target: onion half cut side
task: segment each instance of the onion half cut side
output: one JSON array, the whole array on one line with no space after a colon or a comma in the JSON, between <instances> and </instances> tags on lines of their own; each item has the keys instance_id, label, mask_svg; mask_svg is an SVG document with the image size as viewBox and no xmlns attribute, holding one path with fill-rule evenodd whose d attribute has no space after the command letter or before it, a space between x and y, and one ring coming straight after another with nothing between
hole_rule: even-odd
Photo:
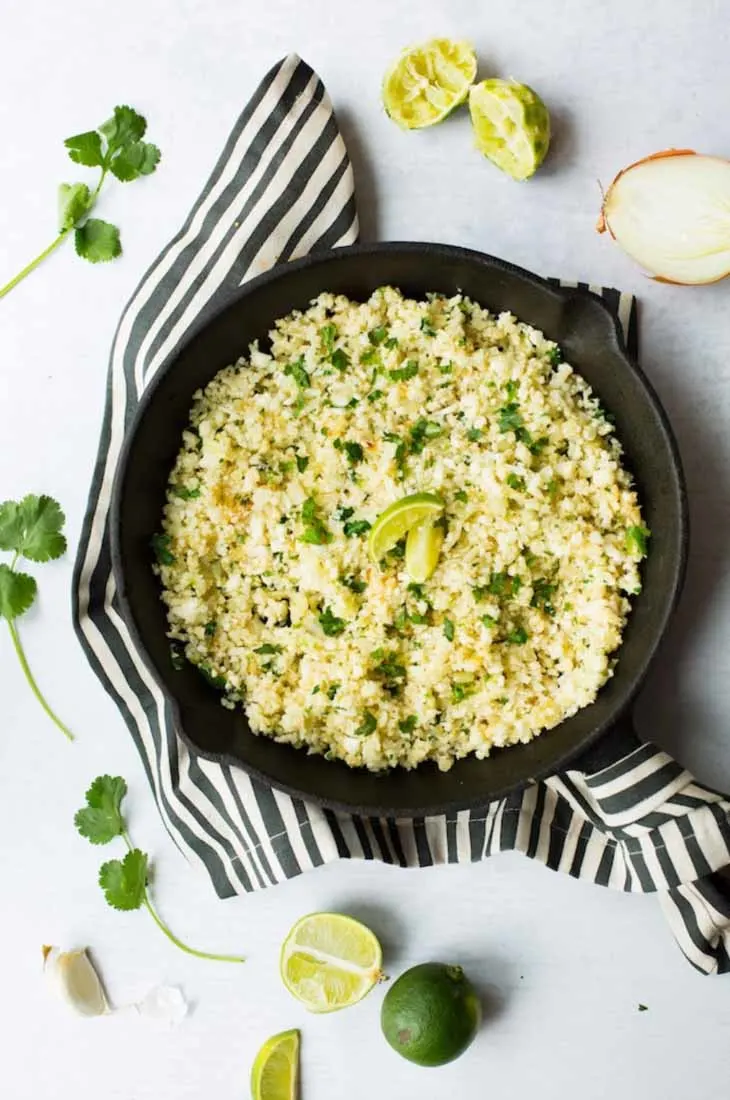
<instances>
[{"instance_id":1,"label":"onion half cut side","mask_svg":"<svg viewBox=\"0 0 730 1100\"><path fill-rule=\"evenodd\" d=\"M699 285L718 281L730 275L730 161L723 158L698 154L690 150L667 150L641 160L620 172L606 191L597 227L599 232L608 231L624 251L657 280L684 285Z\"/></svg>"}]
</instances>

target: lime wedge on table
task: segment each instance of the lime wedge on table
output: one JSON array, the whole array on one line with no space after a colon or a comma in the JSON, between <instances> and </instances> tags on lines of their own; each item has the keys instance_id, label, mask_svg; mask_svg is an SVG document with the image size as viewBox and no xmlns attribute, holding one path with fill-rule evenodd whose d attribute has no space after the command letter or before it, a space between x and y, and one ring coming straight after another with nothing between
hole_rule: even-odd
<instances>
[{"instance_id":1,"label":"lime wedge on table","mask_svg":"<svg viewBox=\"0 0 730 1100\"><path fill-rule=\"evenodd\" d=\"M438 518L445 506L444 501L437 493L422 492L406 496L388 506L377 518L370 531L368 539L368 549L371 559L377 563L405 535L417 524L425 520Z\"/></svg>"},{"instance_id":2,"label":"lime wedge on table","mask_svg":"<svg viewBox=\"0 0 730 1100\"><path fill-rule=\"evenodd\" d=\"M438 563L441 548L444 538L444 529L429 519L422 521L409 529L406 543L405 558L406 571L414 582L423 583L432 575Z\"/></svg>"},{"instance_id":3,"label":"lime wedge on table","mask_svg":"<svg viewBox=\"0 0 730 1100\"><path fill-rule=\"evenodd\" d=\"M358 1002L382 979L382 950L374 934L366 927L351 917L333 913L317 913L303 918L293 927L283 945L280 965L282 980L291 993L311 1011L317 1013L326 1013L347 1007Z\"/></svg>"},{"instance_id":4,"label":"lime wedge on table","mask_svg":"<svg viewBox=\"0 0 730 1100\"><path fill-rule=\"evenodd\" d=\"M439 122L467 98L469 88L476 76L477 62L475 51L469 42L439 38L405 50L387 72L383 82L382 97L385 109L390 118L405 129L423 128Z\"/></svg>"},{"instance_id":5,"label":"lime wedge on table","mask_svg":"<svg viewBox=\"0 0 730 1100\"><path fill-rule=\"evenodd\" d=\"M296 1100L298 1093L299 1061L299 1048L300 1034L298 1030L289 1030L273 1036L265 1042L256 1057L251 1073L251 1091L253 1100Z\"/></svg>"},{"instance_id":6,"label":"lime wedge on table","mask_svg":"<svg viewBox=\"0 0 730 1100\"><path fill-rule=\"evenodd\" d=\"M546 106L537 94L525 84L499 79L490 79L473 86L469 93L469 107L478 149L498 167L515 180L522 181L533 175L546 156L550 140L550 117Z\"/></svg>"}]
</instances>

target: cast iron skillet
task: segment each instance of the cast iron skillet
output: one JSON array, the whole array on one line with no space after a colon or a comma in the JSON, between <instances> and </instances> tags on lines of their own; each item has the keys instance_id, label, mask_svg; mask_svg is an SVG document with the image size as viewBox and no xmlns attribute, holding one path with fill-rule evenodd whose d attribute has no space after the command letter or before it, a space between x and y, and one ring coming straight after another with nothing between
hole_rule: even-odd
<instances>
[{"instance_id":1,"label":"cast iron skillet","mask_svg":"<svg viewBox=\"0 0 730 1100\"><path fill-rule=\"evenodd\" d=\"M671 428L650 384L626 353L618 325L599 298L581 290L561 289L517 267L474 251L432 244L388 243L347 248L284 265L254 280L200 318L190 337L163 367L144 394L123 451L115 482L111 519L113 570L124 616L153 673L171 702L180 734L193 750L210 759L237 765L292 794L336 808L373 815L421 816L480 805L563 767L615 725L639 687L664 632L681 588L687 547L687 514L683 476ZM464 759L444 774L428 763L410 772L399 768L379 776L250 734L243 712L223 709L216 693L192 666L177 672L172 666L159 585L151 570L150 538L159 528L167 478L179 447L194 391L239 357L254 337L264 340L273 322L328 289L362 300L383 283L398 286L405 294L422 297L426 292L465 293L493 311L510 310L560 343L566 359L587 379L616 421L616 429L637 484L652 537L640 595L636 599L619 654L615 674L591 705L527 745L498 750L488 760Z\"/></svg>"}]
</instances>

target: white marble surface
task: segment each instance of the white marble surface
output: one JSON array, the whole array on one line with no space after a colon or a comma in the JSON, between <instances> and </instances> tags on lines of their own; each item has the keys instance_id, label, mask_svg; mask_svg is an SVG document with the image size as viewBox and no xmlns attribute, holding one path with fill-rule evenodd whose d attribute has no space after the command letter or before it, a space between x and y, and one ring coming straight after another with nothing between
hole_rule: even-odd
<instances>
[{"instance_id":1,"label":"white marble surface","mask_svg":"<svg viewBox=\"0 0 730 1100\"><path fill-rule=\"evenodd\" d=\"M692 506L693 542L687 587L674 628L638 706L639 728L681 756L701 777L730 786L730 568L728 561L730 486L730 284L689 291L651 284L593 230L602 180L632 159L671 144L730 154L727 121L728 6L717 0L654 3L530 0L490 6L467 0L338 4L317 0L128 0L123 4L3 0L0 40L0 283L26 262L53 234L55 183L75 176L60 139L103 120L113 103L130 101L145 112L165 157L157 176L143 184L112 187L98 212L123 226L125 257L104 269L84 265L67 246L0 305L0 498L47 491L65 504L72 545L78 536L97 439L108 349L119 311L144 268L180 225L237 114L265 70L284 53L295 49L320 71L336 104L357 171L364 236L443 240L485 249L538 271L633 289L642 301L643 361L672 417L685 460ZM5 633L0 631L0 850L2 973L0 1094L8 1100L232 1100L246 1096L249 1065L262 1038L285 1027L302 1026L305 1100L536 1094L548 1100L581 1095L585 1100L705 1100L728 1091L729 979L703 979L690 970L674 946L653 899L608 894L507 855L479 866L404 873L377 866L335 866L257 896L221 903L179 856L162 829L125 726L88 667L73 635L69 611L70 558L39 570L41 601L21 625L29 655L51 700L79 733L73 748L47 723L25 688ZM470 1055L442 1071L420 1071L393 1056L378 1034L379 991L355 1010L327 1018L307 1018L277 982L277 951L286 929L304 911L341 907L363 915L383 938L390 973L429 957L463 962L494 1001L494 1010ZM442 32L472 37L485 74L513 75L537 86L554 111L555 151L541 176L523 187L504 179L472 151L464 115L427 134L403 135L380 113L377 84L386 62L403 44ZM241 968L192 961L168 946L143 913L118 914L106 909L94 880L101 855L75 836L71 819L89 780L102 770L128 777L133 838L156 855L158 904L181 935L202 946L245 951L250 961ZM78 1021L49 999L40 978L40 944L92 944L115 1002L128 1002L159 981L182 984L195 1009L174 1032L130 1018Z\"/></svg>"}]
</instances>

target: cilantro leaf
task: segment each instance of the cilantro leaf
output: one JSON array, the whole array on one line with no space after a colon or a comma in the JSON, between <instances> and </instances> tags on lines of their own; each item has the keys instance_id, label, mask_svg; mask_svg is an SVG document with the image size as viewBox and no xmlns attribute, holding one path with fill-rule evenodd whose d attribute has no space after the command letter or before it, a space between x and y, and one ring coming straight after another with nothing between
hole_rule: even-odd
<instances>
[{"instance_id":1,"label":"cilantro leaf","mask_svg":"<svg viewBox=\"0 0 730 1100\"><path fill-rule=\"evenodd\" d=\"M4 562L0 567L0 616L10 621L23 615L32 605L36 596L37 586L34 578L24 573L14 571Z\"/></svg>"},{"instance_id":2,"label":"cilantro leaf","mask_svg":"<svg viewBox=\"0 0 730 1100\"><path fill-rule=\"evenodd\" d=\"M19 502L7 501L0 504L0 549L16 552L20 556L36 562L44 562L58 558L66 551L67 542L61 531L65 521L65 516L58 503L49 496L38 496L30 494Z\"/></svg>"},{"instance_id":3,"label":"cilantro leaf","mask_svg":"<svg viewBox=\"0 0 730 1100\"><path fill-rule=\"evenodd\" d=\"M98 219L90 219L82 226L75 229L75 249L78 256L87 260L92 263L106 262L119 256L122 251L119 229L115 226L105 221Z\"/></svg>"},{"instance_id":4,"label":"cilantro leaf","mask_svg":"<svg viewBox=\"0 0 730 1100\"><path fill-rule=\"evenodd\" d=\"M374 346L378 346L384 343L388 340L388 329L384 326L378 326L371 330L368 335L369 342Z\"/></svg>"},{"instance_id":5,"label":"cilantro leaf","mask_svg":"<svg viewBox=\"0 0 730 1100\"><path fill-rule=\"evenodd\" d=\"M102 147L101 135L96 131L88 131L67 138L64 142L70 159L76 163L89 167L102 166L104 162Z\"/></svg>"},{"instance_id":6,"label":"cilantro leaf","mask_svg":"<svg viewBox=\"0 0 730 1100\"><path fill-rule=\"evenodd\" d=\"M330 361L337 370L344 373L350 365L350 359L346 352L341 348L337 348L330 354Z\"/></svg>"},{"instance_id":7,"label":"cilantro leaf","mask_svg":"<svg viewBox=\"0 0 730 1100\"><path fill-rule=\"evenodd\" d=\"M361 535L370 530L371 526L370 522L361 518L360 520L346 520L343 525L343 532L347 538Z\"/></svg>"},{"instance_id":8,"label":"cilantro leaf","mask_svg":"<svg viewBox=\"0 0 730 1100\"><path fill-rule=\"evenodd\" d=\"M320 330L320 337L322 341L325 352L329 355L334 349L335 340L337 339L338 332L336 326L330 323L323 326Z\"/></svg>"},{"instance_id":9,"label":"cilantro leaf","mask_svg":"<svg viewBox=\"0 0 730 1100\"><path fill-rule=\"evenodd\" d=\"M389 378L393 381L407 381L419 373L419 367L417 362L413 360L408 360L404 367L390 370L388 372Z\"/></svg>"},{"instance_id":10,"label":"cilantro leaf","mask_svg":"<svg viewBox=\"0 0 730 1100\"><path fill-rule=\"evenodd\" d=\"M400 730L405 733L412 733L418 724L418 719L416 715L412 714L398 723Z\"/></svg>"},{"instance_id":11,"label":"cilantro leaf","mask_svg":"<svg viewBox=\"0 0 730 1100\"><path fill-rule=\"evenodd\" d=\"M446 617L443 622L443 634L449 642L453 641L455 636L455 627L453 621Z\"/></svg>"},{"instance_id":12,"label":"cilantro leaf","mask_svg":"<svg viewBox=\"0 0 730 1100\"><path fill-rule=\"evenodd\" d=\"M310 385L310 377L304 366L304 358L302 356L294 362L287 364L284 369L284 374L288 376L292 377L297 386L301 388L308 388Z\"/></svg>"},{"instance_id":13,"label":"cilantro leaf","mask_svg":"<svg viewBox=\"0 0 730 1100\"><path fill-rule=\"evenodd\" d=\"M282 646L280 645L269 643L265 643L253 650L258 655L274 655L282 653Z\"/></svg>"},{"instance_id":14,"label":"cilantro leaf","mask_svg":"<svg viewBox=\"0 0 730 1100\"><path fill-rule=\"evenodd\" d=\"M138 141L128 145L115 156L111 163L110 170L117 179L122 182L129 182L137 179L141 176L152 174L160 161L161 155L159 148L154 144Z\"/></svg>"},{"instance_id":15,"label":"cilantro leaf","mask_svg":"<svg viewBox=\"0 0 730 1100\"><path fill-rule=\"evenodd\" d=\"M145 900L148 862L148 856L138 849L131 849L122 860L112 860L103 864L99 873L99 884L104 892L107 903L114 909L128 911L140 908Z\"/></svg>"},{"instance_id":16,"label":"cilantro leaf","mask_svg":"<svg viewBox=\"0 0 730 1100\"><path fill-rule=\"evenodd\" d=\"M171 536L164 534L155 534L150 541L151 547L158 563L165 565L170 565L174 564L176 559L171 550Z\"/></svg>"},{"instance_id":17,"label":"cilantro leaf","mask_svg":"<svg viewBox=\"0 0 730 1100\"><path fill-rule=\"evenodd\" d=\"M635 525L628 528L626 534L626 541L627 549L643 558L648 554L648 540L651 534L647 528Z\"/></svg>"},{"instance_id":18,"label":"cilantro leaf","mask_svg":"<svg viewBox=\"0 0 730 1100\"><path fill-rule=\"evenodd\" d=\"M106 138L108 149L107 157L116 150L132 143L141 141L145 134L147 125L145 118L129 106L123 105L114 107L113 116L98 127L100 133Z\"/></svg>"},{"instance_id":19,"label":"cilantro leaf","mask_svg":"<svg viewBox=\"0 0 730 1100\"><path fill-rule=\"evenodd\" d=\"M86 806L76 813L74 822L79 833L95 845L105 844L124 833L124 823L121 811L121 803L127 792L127 786L124 778L104 775L96 778L86 794Z\"/></svg>"},{"instance_id":20,"label":"cilantro leaf","mask_svg":"<svg viewBox=\"0 0 730 1100\"><path fill-rule=\"evenodd\" d=\"M68 184L64 183L59 186L58 193L58 218L59 228L61 232L69 231L87 214L93 204L91 193L87 185L82 183Z\"/></svg>"},{"instance_id":21,"label":"cilantro leaf","mask_svg":"<svg viewBox=\"0 0 730 1100\"><path fill-rule=\"evenodd\" d=\"M359 726L353 731L355 736L367 736L373 733L377 727L377 719L371 712L366 710L363 714L362 720Z\"/></svg>"},{"instance_id":22,"label":"cilantro leaf","mask_svg":"<svg viewBox=\"0 0 730 1100\"><path fill-rule=\"evenodd\" d=\"M329 607L325 607L318 618L319 623L323 631L326 636L337 636L343 633L346 628L347 624L345 620L334 615L332 611Z\"/></svg>"}]
</instances>

